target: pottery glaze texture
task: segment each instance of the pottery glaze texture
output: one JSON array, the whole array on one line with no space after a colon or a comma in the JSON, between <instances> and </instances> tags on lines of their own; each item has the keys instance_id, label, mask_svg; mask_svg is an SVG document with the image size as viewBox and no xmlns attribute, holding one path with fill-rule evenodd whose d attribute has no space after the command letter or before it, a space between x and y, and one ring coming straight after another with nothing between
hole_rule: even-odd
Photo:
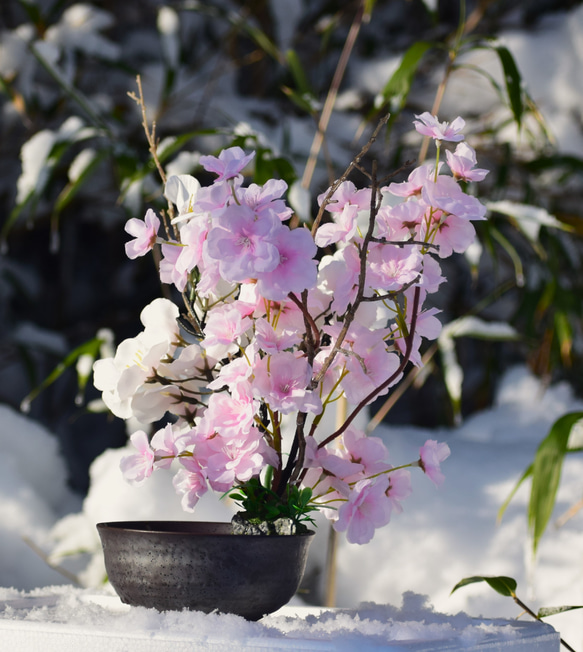
<instances>
[{"instance_id":1,"label":"pottery glaze texture","mask_svg":"<svg viewBox=\"0 0 583 652\"><path fill-rule=\"evenodd\" d=\"M160 611L184 609L237 614L249 620L256 620L286 604L297 590L303 574L312 534L289 536L267 536L233 535L231 523L173 522L134 522L102 523L97 526L102 541L109 580L123 602L136 606L155 608Z\"/></svg>"}]
</instances>

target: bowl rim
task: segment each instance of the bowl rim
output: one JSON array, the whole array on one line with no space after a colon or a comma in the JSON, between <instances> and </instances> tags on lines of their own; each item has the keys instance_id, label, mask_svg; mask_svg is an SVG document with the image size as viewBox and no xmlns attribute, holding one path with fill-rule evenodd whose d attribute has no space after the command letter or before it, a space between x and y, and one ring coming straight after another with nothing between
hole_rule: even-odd
<instances>
[{"instance_id":1,"label":"bowl rim","mask_svg":"<svg viewBox=\"0 0 583 652\"><path fill-rule=\"evenodd\" d=\"M233 534L231 522L174 520L153 519L155 520L128 520L99 522L95 525L99 532L123 532L131 534L152 534L168 536L182 536L186 534L193 534L197 536L228 537L239 537L248 539L249 537L264 538L285 538L289 536L298 537L310 537L315 535L315 531L310 531L293 535L271 535Z\"/></svg>"}]
</instances>

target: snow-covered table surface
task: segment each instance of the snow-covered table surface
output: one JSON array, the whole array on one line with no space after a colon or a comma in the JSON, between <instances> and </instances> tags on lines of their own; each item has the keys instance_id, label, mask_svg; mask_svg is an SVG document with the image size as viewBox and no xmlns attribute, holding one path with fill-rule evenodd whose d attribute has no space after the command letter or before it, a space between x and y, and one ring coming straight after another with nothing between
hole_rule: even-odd
<instances>
[{"instance_id":1,"label":"snow-covered table surface","mask_svg":"<svg viewBox=\"0 0 583 652\"><path fill-rule=\"evenodd\" d=\"M462 613L452 616L436 613L419 594L404 594L401 609L386 605L366 604L357 609L334 609L288 606L258 622L248 622L238 616L195 612L161 612L140 607L129 607L109 593L61 586L41 588L29 593L0 588L0 649L22 652L102 652L182 652L205 651L328 650L389 650L394 652L512 650L528 652L554 652L560 649L559 635L550 625L537 622L482 619L472 618Z\"/></svg>"}]
</instances>

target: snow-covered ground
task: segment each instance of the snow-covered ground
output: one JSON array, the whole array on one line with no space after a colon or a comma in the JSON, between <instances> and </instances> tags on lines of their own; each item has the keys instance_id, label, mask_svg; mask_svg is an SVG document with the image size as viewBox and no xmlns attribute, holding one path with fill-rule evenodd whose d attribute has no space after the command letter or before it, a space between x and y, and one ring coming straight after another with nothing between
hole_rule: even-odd
<instances>
[{"instance_id":1,"label":"snow-covered ground","mask_svg":"<svg viewBox=\"0 0 583 652\"><path fill-rule=\"evenodd\" d=\"M517 367L504 376L494 407L470 418L459 429L432 431L418 429L381 427L376 433L386 439L394 463L410 460L428 437L447 441L453 453L443 466L447 482L437 490L421 473L413 474L414 493L404 504L405 509L366 546L350 545L340 538L337 575L337 606L353 607L364 601L400 606L405 592L427 595L430 604L440 613L466 612L470 616L514 618L520 610L510 599L499 596L484 584L476 584L449 595L455 583L471 575L510 575L518 581L518 595L533 607L583 604L583 514L578 514L559 530L550 527L542 541L537 562L532 563L526 525L527 486L517 494L500 526L496 524L496 512L530 461L538 444L556 418L568 411L583 409L583 405L564 383L545 389L525 368ZM81 509L63 485L63 467L52 437L26 418L3 408L0 412L1 447L0 470L0 586L22 589L67 583L67 579L48 567L21 537L28 537L46 551L87 549L97 551L93 558L86 557L78 574L87 583L98 581L103 571L95 523L104 520L151 518L184 518L170 483L170 475L160 471L144 487L131 487L123 482L117 465L124 450L108 450L93 463L91 489ZM566 462L557 507L557 515L579 499L583 488L583 456L573 456ZM576 649L583 649L583 612L575 611L553 617L550 621ZM210 499L202 503L194 518L201 520L229 520L230 507ZM327 526L321 527L311 553L308 574L321 565L325 554Z\"/></svg>"},{"instance_id":2,"label":"snow-covered ground","mask_svg":"<svg viewBox=\"0 0 583 652\"><path fill-rule=\"evenodd\" d=\"M435 609L443 613L465 612L472 616L515 617L520 608L482 584L471 585L450 596L451 589L462 578L474 575L510 575L518 581L518 595L532 607L583 604L583 513L579 513L558 530L551 525L542 540L536 564L532 560L526 522L527 484L517 494L500 525L495 522L498 509L533 456L536 447L555 419L569 411L583 409L583 405L563 383L546 389L522 367L506 374L493 408L472 416L459 429L434 431L381 426L376 433L387 441L394 463L409 461L427 438L447 441L453 453L443 466L447 481L438 490L419 473L413 477L414 493L388 527L377 533L371 543L361 548L339 541L337 577L337 606L352 607L363 601L400 605L405 591L426 595ZM58 560L87 584L98 581L103 571L95 522L128 518L184 518L167 475L160 473L144 488L132 488L125 484L117 467L124 450L107 451L93 463L90 493L84 501L69 492L65 484L65 466L57 448L56 439L37 424L6 407L0 406L0 586L22 590L69 583L70 579L50 567L33 546L53 555L80 550L96 551L74 564L66 559ZM539 104L562 152L583 157L583 138L580 126L583 95L583 7L548 17L532 33L509 31L500 38L513 52L530 93ZM473 73L460 71L452 80L444 99L443 115L494 109L497 99ZM580 499L583 491L583 455L572 456L566 461L557 507L557 516ZM387 59L353 70L354 84L378 93L395 61ZM548 619L577 650L583 650L583 611L573 611ZM229 520L230 507L209 499L203 501L195 517L201 520ZM307 574L322 566L328 529L323 526L314 544ZM499 64L483 51L472 60L499 76Z\"/></svg>"}]
</instances>

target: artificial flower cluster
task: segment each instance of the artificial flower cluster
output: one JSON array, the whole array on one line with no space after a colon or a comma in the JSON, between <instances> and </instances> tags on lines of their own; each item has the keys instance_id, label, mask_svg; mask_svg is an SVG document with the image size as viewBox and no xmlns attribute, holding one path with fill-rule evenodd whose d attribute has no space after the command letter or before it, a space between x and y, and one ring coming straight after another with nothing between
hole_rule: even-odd
<instances>
[{"instance_id":1,"label":"artificial flower cluster","mask_svg":"<svg viewBox=\"0 0 583 652\"><path fill-rule=\"evenodd\" d=\"M135 238L126 244L127 255L134 259L161 245L160 278L182 294L184 313L169 299L156 299L142 311L143 332L119 344L115 357L95 362L94 380L111 412L122 418L136 417L142 423L155 423L170 413L172 420L150 438L142 429L130 437L137 451L123 460L122 469L129 482L141 483L156 469L168 468L177 460L174 485L187 512L209 488L222 493L234 491L256 477L283 499L290 485L311 488L311 504L320 507L351 542L367 543L377 528L385 525L411 491L409 467L418 466L438 485L443 479L439 465L450 453L446 444L430 440L422 447L418 461L394 468L382 439L368 436L354 427L355 415L399 382L409 361L420 366L422 338L435 339L441 331L435 308L423 309L424 299L444 282L438 259L466 250L475 236L472 220L483 220L486 208L459 183L482 180L487 171L476 168L475 152L463 141L461 117L449 125L424 112L414 124L418 132L434 139L437 147L436 161L413 169L405 182L382 185L371 174L369 187L359 188L344 177L318 198L320 209L312 227L290 227L292 211L282 197L288 187L281 179L244 187L242 171L254 158L236 146L222 151L218 157L202 156L199 163L217 179L205 188L192 176L170 176L164 188L171 212L164 238L158 216L150 209L143 220L131 219L125 229ZM317 431L325 412L342 396L354 407L341 427L322 436ZM458 143L454 151L446 150L446 163L439 160L443 140Z\"/></svg>"}]
</instances>

